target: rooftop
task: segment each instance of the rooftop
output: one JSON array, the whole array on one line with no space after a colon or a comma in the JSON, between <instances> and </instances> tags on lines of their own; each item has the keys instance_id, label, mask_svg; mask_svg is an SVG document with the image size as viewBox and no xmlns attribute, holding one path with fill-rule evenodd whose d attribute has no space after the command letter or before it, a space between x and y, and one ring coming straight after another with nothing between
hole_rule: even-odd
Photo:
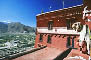
<instances>
[{"instance_id":1,"label":"rooftop","mask_svg":"<svg viewBox=\"0 0 91 60\"><path fill-rule=\"evenodd\" d=\"M66 8L57 10L47 12L35 15L38 16L49 13L59 11L69 9L79 7L83 6L83 4L79 5L78 5Z\"/></svg>"}]
</instances>

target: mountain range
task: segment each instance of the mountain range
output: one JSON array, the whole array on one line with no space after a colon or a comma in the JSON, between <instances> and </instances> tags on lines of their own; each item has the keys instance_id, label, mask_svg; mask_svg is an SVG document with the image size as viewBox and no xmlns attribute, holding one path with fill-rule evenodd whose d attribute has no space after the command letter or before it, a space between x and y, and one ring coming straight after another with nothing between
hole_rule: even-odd
<instances>
[{"instance_id":1,"label":"mountain range","mask_svg":"<svg viewBox=\"0 0 91 60\"><path fill-rule=\"evenodd\" d=\"M35 28L33 27L27 26L23 24L22 24L19 22L12 22L10 23L0 22L0 33L26 33L35 32Z\"/></svg>"}]
</instances>

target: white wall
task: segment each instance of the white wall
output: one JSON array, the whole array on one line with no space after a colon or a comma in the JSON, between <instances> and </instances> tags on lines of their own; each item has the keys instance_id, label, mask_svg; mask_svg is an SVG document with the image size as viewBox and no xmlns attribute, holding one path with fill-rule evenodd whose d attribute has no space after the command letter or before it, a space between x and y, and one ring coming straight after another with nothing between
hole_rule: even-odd
<instances>
[{"instance_id":1,"label":"white wall","mask_svg":"<svg viewBox=\"0 0 91 60\"><path fill-rule=\"evenodd\" d=\"M48 27L37 27L37 31L40 33L49 33L62 34L80 34L74 30L67 30L67 27L53 27L53 29L52 30L48 30Z\"/></svg>"}]
</instances>

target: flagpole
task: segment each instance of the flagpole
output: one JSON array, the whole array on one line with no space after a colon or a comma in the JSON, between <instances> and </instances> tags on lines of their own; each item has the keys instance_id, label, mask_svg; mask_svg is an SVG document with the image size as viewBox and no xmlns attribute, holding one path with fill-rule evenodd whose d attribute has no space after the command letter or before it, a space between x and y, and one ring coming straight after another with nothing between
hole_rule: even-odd
<instances>
[{"instance_id":1,"label":"flagpole","mask_svg":"<svg viewBox=\"0 0 91 60\"><path fill-rule=\"evenodd\" d=\"M64 0L62 1L63 5L63 10L64 8Z\"/></svg>"},{"instance_id":2,"label":"flagpole","mask_svg":"<svg viewBox=\"0 0 91 60\"><path fill-rule=\"evenodd\" d=\"M50 5L49 10L50 12L52 7Z\"/></svg>"}]
</instances>

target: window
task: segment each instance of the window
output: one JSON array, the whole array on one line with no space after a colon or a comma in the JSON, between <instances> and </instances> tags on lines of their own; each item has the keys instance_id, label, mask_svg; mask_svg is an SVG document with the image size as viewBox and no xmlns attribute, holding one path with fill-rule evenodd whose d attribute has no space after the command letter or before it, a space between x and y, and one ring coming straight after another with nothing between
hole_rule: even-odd
<instances>
[{"instance_id":1,"label":"window","mask_svg":"<svg viewBox=\"0 0 91 60\"><path fill-rule=\"evenodd\" d=\"M53 28L53 21L49 21L48 24L48 30L52 30Z\"/></svg>"},{"instance_id":2,"label":"window","mask_svg":"<svg viewBox=\"0 0 91 60\"><path fill-rule=\"evenodd\" d=\"M39 39L41 43L43 40L43 36L44 35L40 34L40 38Z\"/></svg>"},{"instance_id":3,"label":"window","mask_svg":"<svg viewBox=\"0 0 91 60\"><path fill-rule=\"evenodd\" d=\"M66 22L67 26L67 29L72 29L72 24L76 22L75 20L67 20L67 24Z\"/></svg>"},{"instance_id":4,"label":"window","mask_svg":"<svg viewBox=\"0 0 91 60\"><path fill-rule=\"evenodd\" d=\"M71 29L71 21L69 19L67 22L67 29Z\"/></svg>"},{"instance_id":5,"label":"window","mask_svg":"<svg viewBox=\"0 0 91 60\"><path fill-rule=\"evenodd\" d=\"M52 36L48 35L47 43L51 43L51 37Z\"/></svg>"},{"instance_id":6,"label":"window","mask_svg":"<svg viewBox=\"0 0 91 60\"><path fill-rule=\"evenodd\" d=\"M88 34L88 25L86 25L86 34Z\"/></svg>"},{"instance_id":7,"label":"window","mask_svg":"<svg viewBox=\"0 0 91 60\"><path fill-rule=\"evenodd\" d=\"M70 38L71 40L70 36L68 37L67 38L67 45L65 46L70 47L71 43L70 45Z\"/></svg>"}]
</instances>

